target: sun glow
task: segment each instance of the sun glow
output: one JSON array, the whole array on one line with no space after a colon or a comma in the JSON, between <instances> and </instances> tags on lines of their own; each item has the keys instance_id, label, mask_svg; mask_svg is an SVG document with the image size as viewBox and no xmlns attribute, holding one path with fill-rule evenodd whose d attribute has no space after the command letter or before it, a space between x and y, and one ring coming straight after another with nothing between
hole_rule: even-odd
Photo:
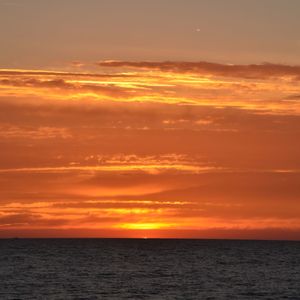
<instances>
[{"instance_id":1,"label":"sun glow","mask_svg":"<svg viewBox=\"0 0 300 300\"><path fill-rule=\"evenodd\" d=\"M122 224L120 227L124 229L137 230L155 230L169 228L173 226L172 224L162 223L156 222L158 223L155 222L151 223L130 223Z\"/></svg>"}]
</instances>

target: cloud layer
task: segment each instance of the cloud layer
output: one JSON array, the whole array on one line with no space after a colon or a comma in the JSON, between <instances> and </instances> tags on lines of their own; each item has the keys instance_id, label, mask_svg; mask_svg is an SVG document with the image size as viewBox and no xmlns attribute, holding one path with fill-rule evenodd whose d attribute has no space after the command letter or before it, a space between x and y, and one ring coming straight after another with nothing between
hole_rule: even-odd
<instances>
[{"instance_id":1,"label":"cloud layer","mask_svg":"<svg viewBox=\"0 0 300 300\"><path fill-rule=\"evenodd\" d=\"M243 66L239 65L224 65L205 62L126 62L106 61L99 63L102 73L84 72L58 72L39 70L0 70L0 236L7 236L9 231L12 235L82 236L84 231L91 236L137 236L228 237L285 238L300 238L299 200L300 166L299 142L300 125L299 88L295 83L299 78L299 67L269 64Z\"/></svg>"}]
</instances>

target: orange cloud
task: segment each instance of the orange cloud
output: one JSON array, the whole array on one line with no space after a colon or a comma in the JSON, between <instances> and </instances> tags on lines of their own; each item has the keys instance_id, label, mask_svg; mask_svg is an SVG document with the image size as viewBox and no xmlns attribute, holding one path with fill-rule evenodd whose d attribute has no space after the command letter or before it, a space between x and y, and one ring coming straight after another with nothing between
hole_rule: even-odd
<instances>
[{"instance_id":1,"label":"orange cloud","mask_svg":"<svg viewBox=\"0 0 300 300\"><path fill-rule=\"evenodd\" d=\"M113 67L108 74L59 72L40 70L0 70L0 235L40 236L83 236L85 231L86 236L137 237L147 236L158 237L257 237L296 238L300 231L299 212L300 155L299 151L300 107L296 99L300 91L295 83L298 67L270 65L232 66L204 63L146 63L106 62L102 64ZM128 73L127 67L134 68L134 72Z\"/></svg>"},{"instance_id":2,"label":"orange cloud","mask_svg":"<svg viewBox=\"0 0 300 300\"><path fill-rule=\"evenodd\" d=\"M124 103L131 102L136 104L143 103L151 103L174 104L213 107L232 107L269 113L299 114L299 104L295 101L286 102L299 94L299 89L295 86L293 78L297 75L297 66L264 65L248 66L237 66L217 65L209 63L146 63L147 69L143 70L139 66L144 63L132 63L136 68L134 73L125 72L126 66L131 64L124 62L102 62L106 66L115 66L111 72L107 74L42 71L22 70L0 70L0 83L1 95L8 97L14 96L19 97L40 97L46 100L52 100L68 101L73 100L106 101ZM121 72L115 72L118 65ZM195 70L195 72L186 72L183 70ZM222 70L224 66L224 73L215 70Z\"/></svg>"}]
</instances>

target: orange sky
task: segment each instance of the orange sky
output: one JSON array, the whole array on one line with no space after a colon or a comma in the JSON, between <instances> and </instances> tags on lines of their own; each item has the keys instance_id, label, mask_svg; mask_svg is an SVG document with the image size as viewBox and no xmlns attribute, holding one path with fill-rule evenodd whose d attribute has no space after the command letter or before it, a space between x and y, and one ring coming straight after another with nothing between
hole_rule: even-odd
<instances>
[{"instance_id":1,"label":"orange sky","mask_svg":"<svg viewBox=\"0 0 300 300\"><path fill-rule=\"evenodd\" d=\"M0 237L146 237L300 239L300 73L299 56L300 0L225 0L163 0L151 1L129 0L0 0Z\"/></svg>"},{"instance_id":2,"label":"orange sky","mask_svg":"<svg viewBox=\"0 0 300 300\"><path fill-rule=\"evenodd\" d=\"M292 65L269 64L233 65L198 62L97 61L92 64L82 61L71 71L0 69L0 237L18 236L61 237L165 237L300 239L300 141L299 137L300 129L300 67Z\"/></svg>"}]
</instances>

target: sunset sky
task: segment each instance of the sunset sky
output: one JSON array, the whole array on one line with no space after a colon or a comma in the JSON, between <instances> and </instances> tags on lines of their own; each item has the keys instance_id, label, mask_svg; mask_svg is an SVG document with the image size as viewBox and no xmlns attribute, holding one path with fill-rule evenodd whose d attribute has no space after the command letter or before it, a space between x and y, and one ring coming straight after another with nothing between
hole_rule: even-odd
<instances>
[{"instance_id":1,"label":"sunset sky","mask_svg":"<svg viewBox=\"0 0 300 300\"><path fill-rule=\"evenodd\" d=\"M0 237L123 237L300 239L300 17L300 0L150 0L0 0Z\"/></svg>"}]
</instances>

